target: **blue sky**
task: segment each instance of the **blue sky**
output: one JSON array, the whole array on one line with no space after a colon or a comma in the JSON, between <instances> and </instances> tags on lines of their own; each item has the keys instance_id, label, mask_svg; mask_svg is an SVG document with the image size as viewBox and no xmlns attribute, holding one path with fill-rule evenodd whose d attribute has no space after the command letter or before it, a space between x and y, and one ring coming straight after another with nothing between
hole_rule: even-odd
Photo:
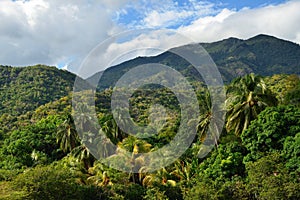
<instances>
[{"instance_id":1,"label":"blue sky","mask_svg":"<svg viewBox=\"0 0 300 200\"><path fill-rule=\"evenodd\" d=\"M281 3L286 1L280 0L239 0L241 1L237 0L219 1L214 0L210 2L225 4L223 5L226 6L228 8L235 9L233 8L240 9L246 7L254 8L263 6L272 4L276 4Z\"/></svg>"},{"instance_id":2,"label":"blue sky","mask_svg":"<svg viewBox=\"0 0 300 200\"><path fill-rule=\"evenodd\" d=\"M246 39L262 33L271 35L295 42L300 44L300 0L289 0L285 1L273 0L264 1L260 0L221 1L217 0L200 1L195 0L93 0L25 0L0 0L0 65L24 66L38 64L56 65L61 68L65 68L77 74L82 62L92 49L112 36L130 30L136 30L146 28L151 28L155 30L168 29L176 32L197 42L211 42L231 37ZM111 40L111 44L106 45L98 59L104 62L114 60L129 49L154 48L166 49L183 44L181 40L172 36L156 34L158 35L144 36L134 38L130 41L119 42L123 39L118 37L118 41ZM130 53L130 57L123 56L123 58L129 59L134 56L145 55L150 51L142 51L134 53ZM93 71L86 71L83 76L92 75ZM101 70L106 67L102 66Z\"/></svg>"},{"instance_id":3,"label":"blue sky","mask_svg":"<svg viewBox=\"0 0 300 200\"><path fill-rule=\"evenodd\" d=\"M252 9L259 8L270 5L278 5L287 1L279 0L242 0L238 1L234 0L221 1L217 0L206 1L188 0L167 0L165 1L140 1L138 4L135 0L131 3L128 3L121 11L117 13L114 20L118 23L134 28L134 27L139 26L143 27L147 26L143 21L151 12L156 11L159 13L162 13L170 11L174 11L178 13L181 11L190 11L190 13L185 16L182 16L177 22L163 24L160 26L166 28L166 27L174 29L178 28L179 26L188 25L194 20L200 17L209 16L213 16L217 14L223 9L226 8L230 10L235 10L235 11L243 9L248 8ZM205 13L203 10L209 8ZM162 2L166 5L162 6Z\"/></svg>"}]
</instances>

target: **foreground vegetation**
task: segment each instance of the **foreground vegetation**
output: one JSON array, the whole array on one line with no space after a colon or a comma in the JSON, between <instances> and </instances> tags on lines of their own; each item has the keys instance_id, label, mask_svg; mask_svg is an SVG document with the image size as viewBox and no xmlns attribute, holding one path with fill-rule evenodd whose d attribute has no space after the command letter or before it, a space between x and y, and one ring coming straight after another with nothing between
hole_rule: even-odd
<instances>
[{"instance_id":1,"label":"foreground vegetation","mask_svg":"<svg viewBox=\"0 0 300 200\"><path fill-rule=\"evenodd\" d=\"M197 157L201 144L206 137L207 126L210 122L211 112L209 94L203 85L197 82L194 86L198 96L201 113L198 122L198 133L188 151L173 164L152 173L144 173L142 169L138 174L121 172L107 167L95 159L78 137L71 114L71 95L62 98L39 107L35 111L21 112L18 116L14 113L0 115L0 199L182 199L300 199L300 111L299 102L300 81L297 75L276 75L264 78L251 74L234 80L227 86L226 117L226 122L220 139L215 142L215 148L204 158ZM158 103L167 107L167 122L158 135L144 140L135 138L123 132L116 125L109 110L111 89L100 92L96 95L96 99L98 119L107 137L120 148L126 149L134 154L152 151L170 142L177 132L179 105L172 91L162 88L157 88L152 90L140 90L135 93L130 101L132 106L131 114L135 121L141 124L148 124L148 109L151 103ZM141 158L133 158L132 162L140 162Z\"/></svg>"}]
</instances>

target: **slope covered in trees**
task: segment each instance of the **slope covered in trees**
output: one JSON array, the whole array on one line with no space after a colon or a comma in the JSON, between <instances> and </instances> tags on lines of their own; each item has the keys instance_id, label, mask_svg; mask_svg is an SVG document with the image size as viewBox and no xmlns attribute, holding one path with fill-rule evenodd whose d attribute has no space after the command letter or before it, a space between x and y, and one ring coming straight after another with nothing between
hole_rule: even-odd
<instances>
[{"instance_id":1,"label":"slope covered in trees","mask_svg":"<svg viewBox=\"0 0 300 200\"><path fill-rule=\"evenodd\" d=\"M65 71L41 65L23 68L1 66L0 86L1 90L0 125L0 199L14 200L21 199L171 199L300 199L300 150L300 110L299 45L268 36L261 35L245 41L233 38L210 44L202 44L211 54L217 63L222 74L227 80L226 87L227 91L226 102L222 108L226 111L225 124L220 138L216 137L217 133L207 134L214 112L207 87L197 79L189 65L168 52L149 58L138 58L108 69L103 80L104 86L101 91L97 91L95 97L97 119L102 128L96 136L107 137L102 140L96 140L99 154L109 157L111 163L124 164L137 164L137 173L120 171L110 168L93 157L87 143L88 139L80 137L78 130L95 122L90 120L89 112L80 115L80 123L75 125L72 111L72 90L75 75ZM190 77L191 83L198 99L200 110L199 116L187 122L187 128L195 124L197 133L190 146L184 154L173 163L151 173L144 170L151 168L153 163L149 163L141 153L153 152L171 142L177 134L181 116L181 106L174 93L168 88L149 85L136 90L129 99L131 118L138 124L144 126L155 120L159 123L160 106L155 110L149 110L153 104L164 106L166 119L158 133L147 138L135 138L121 129L113 118L110 107L112 90L109 86L128 69L137 65L153 61L171 65L185 75ZM203 149L205 139L213 140L214 149L204 158L197 156ZM86 104L73 104L83 109L90 109ZM124 150L129 151L130 159L124 159ZM95 136L90 132L84 132L83 136ZM121 117L121 123L126 123L126 118ZM117 147L109 146L108 139Z\"/></svg>"},{"instance_id":2,"label":"slope covered in trees","mask_svg":"<svg viewBox=\"0 0 300 200\"><path fill-rule=\"evenodd\" d=\"M243 40L235 38L226 39L218 42L208 43L200 43L212 58L218 67L224 81L228 83L236 77L251 73L259 74L265 76L270 76L274 74L300 74L300 63L299 59L300 55L300 46L297 44L267 35L258 35L247 40ZM87 79L92 82L97 81L100 74L104 73L102 77L99 86L100 89L104 89L114 85L121 76L130 69L136 66L149 63L160 63L171 67L179 71L186 76L193 80L199 80L199 76L186 60L171 52L167 51L157 56L151 57L139 57L109 68L103 72L99 72ZM181 49L186 48L186 46L178 47L176 48Z\"/></svg>"},{"instance_id":3,"label":"slope covered in trees","mask_svg":"<svg viewBox=\"0 0 300 200\"><path fill-rule=\"evenodd\" d=\"M299 77L292 75L276 75L266 78L251 74L236 79L227 86L228 112L236 106L241 109L232 110L241 113L246 117L235 119L235 124L245 124L245 119L249 120L248 126L228 126L224 128L220 139L211 153L203 159L197 157L202 142L206 135L206 118L201 116L206 116L211 111L210 104L204 104L207 97L206 88L199 84L195 87L201 109L199 120L198 133L191 146L184 155L179 158L172 164L152 173L147 173L142 170L135 174L118 171L108 167L95 159L86 146L79 138L71 114L71 96L67 96L39 107L35 110L18 117L1 117L0 176L0 199L133 199L269 199L273 197L281 199L300 199L299 160L299 153L300 111L298 105L289 94L299 91ZM131 97L130 102L132 110L132 116L136 122L145 125L149 122L147 109L151 103L160 104L167 106L167 123L155 137L143 139L130 136L118 129L111 115L109 107L112 90L108 89L96 94L96 109L99 122L102 126L105 135L117 145L117 149L109 150L108 146L102 145L102 153L114 151L119 154L123 148L133 154L131 162L142 162L143 156L136 157L137 153L149 152L163 146L171 141L176 133L178 124L178 103L173 95L169 90L162 88L155 88L149 92L148 88L141 88ZM261 105L260 101L272 99L273 104L265 104L261 107L255 107ZM273 101L274 97L279 95L281 90L285 91L280 97L282 101ZM229 112L226 120L228 124L233 115ZM10 129L5 128L6 124L12 125ZM123 160L110 160L119 163ZM256 111L254 116L251 110Z\"/></svg>"},{"instance_id":4,"label":"slope covered in trees","mask_svg":"<svg viewBox=\"0 0 300 200\"><path fill-rule=\"evenodd\" d=\"M62 97L66 96L71 91L72 91L75 78L75 75L69 72L64 70L60 70L55 67L51 67L40 65L35 66L27 67L18 67L0 66L0 91L1 89L0 98L0 115L5 114L17 115L24 114L28 111L33 111L38 107L52 101L57 100Z\"/></svg>"}]
</instances>

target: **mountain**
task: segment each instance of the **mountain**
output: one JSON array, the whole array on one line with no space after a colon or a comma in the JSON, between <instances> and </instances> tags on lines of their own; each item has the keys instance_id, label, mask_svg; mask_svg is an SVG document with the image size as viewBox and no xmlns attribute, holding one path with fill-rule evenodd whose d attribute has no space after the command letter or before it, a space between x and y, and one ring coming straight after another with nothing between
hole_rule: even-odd
<instances>
[{"instance_id":1,"label":"mountain","mask_svg":"<svg viewBox=\"0 0 300 200\"><path fill-rule=\"evenodd\" d=\"M276 74L300 74L300 47L298 44L271 36L261 34L246 40L243 40L235 38L229 38L221 41L210 43L200 43L212 58L218 67L224 81L227 83L236 77L251 73L255 73L265 76ZM138 57L107 69L97 73L87 79L91 83L95 83L99 78L103 73L103 75L99 84L99 89L104 89L114 85L119 78L130 69L142 64L153 63L158 63L165 64L179 71L184 75L189 77L192 79L199 79L195 69L188 62L177 55L169 51L167 51L159 55L151 57ZM178 48L185 48L189 45L177 47Z\"/></svg>"},{"instance_id":2,"label":"mountain","mask_svg":"<svg viewBox=\"0 0 300 200\"><path fill-rule=\"evenodd\" d=\"M205 48L217 65L223 77L224 81L228 83L234 78L252 72L266 76L276 74L300 74L300 46L297 44L266 35L259 35L247 40L243 40L235 38L229 38L221 41L210 43L200 43ZM76 75L69 72L68 71L42 65L38 65L27 67L20 67L0 66L0 98L1 102L0 107L0 115L5 113L17 116L36 109L36 108L49 102L54 101L63 97L73 90L73 86ZM99 89L104 89L114 85L117 80L125 73L132 68L136 66L148 63L161 63L172 67L191 79L192 80L199 79L199 75L193 67L188 62L172 52L168 51L157 56L149 57L139 57L109 68L103 72L99 72L87 79L90 83L97 81L100 74L104 73L101 80ZM190 45L186 45L176 48L186 48Z\"/></svg>"},{"instance_id":3,"label":"mountain","mask_svg":"<svg viewBox=\"0 0 300 200\"><path fill-rule=\"evenodd\" d=\"M55 67L51 67L42 65L35 65L37 66L24 67L20 67L0 66L0 91L1 89L0 98L0 115L4 113L10 114L15 116L34 110L38 107L52 101L57 100L67 95L71 90L72 92L74 82L76 75L64 70L60 70Z\"/></svg>"},{"instance_id":4,"label":"mountain","mask_svg":"<svg viewBox=\"0 0 300 200\"><path fill-rule=\"evenodd\" d=\"M211 56L219 68L221 73L227 81L229 81L237 76L244 75L251 72L262 75L267 76L275 74L300 74L300 46L297 44L270 36L266 35L258 35L247 40L242 40L235 38L231 38L217 42L211 43L204 43L203 46Z\"/></svg>"}]
</instances>

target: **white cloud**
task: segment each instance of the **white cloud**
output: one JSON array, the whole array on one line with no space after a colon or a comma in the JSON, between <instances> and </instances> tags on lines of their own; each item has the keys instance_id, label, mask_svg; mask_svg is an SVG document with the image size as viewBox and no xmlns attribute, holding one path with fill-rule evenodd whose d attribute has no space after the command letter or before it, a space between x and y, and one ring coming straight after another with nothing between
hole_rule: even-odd
<instances>
[{"instance_id":1,"label":"white cloud","mask_svg":"<svg viewBox=\"0 0 300 200\"><path fill-rule=\"evenodd\" d=\"M86 77L90 76L99 71L106 69L107 67L116 65L130 59L140 56L152 56L166 51L174 47L180 46L186 44L194 42L186 37L182 35L178 34L174 31L166 30L145 30L137 31L133 30L133 31L124 32L113 37L101 44L90 53L84 64L82 69L78 72L81 77Z\"/></svg>"},{"instance_id":2,"label":"white cloud","mask_svg":"<svg viewBox=\"0 0 300 200\"><path fill-rule=\"evenodd\" d=\"M11 65L30 65L38 63L49 64L55 65L60 62L67 61L72 57L80 60L96 45L115 31L119 31L119 29L112 20L114 13L113 11L118 9L126 0L119 1L116 5L108 1L64 0L66 1L56 0L34 0L26 1L20 0L16 1L6 0L1 0L0 3L0 63ZM77 66L70 66L72 71L76 71Z\"/></svg>"},{"instance_id":3,"label":"white cloud","mask_svg":"<svg viewBox=\"0 0 300 200\"><path fill-rule=\"evenodd\" d=\"M178 11L180 12L172 11L166 11L162 13L160 13L155 10L151 12L150 12L143 21L146 26L149 27L162 27L168 25L170 25L176 23L178 19L186 18L192 15L192 12L188 11Z\"/></svg>"},{"instance_id":4,"label":"white cloud","mask_svg":"<svg viewBox=\"0 0 300 200\"><path fill-rule=\"evenodd\" d=\"M216 14L218 11L218 5L207 1L196 1L192 0L186 1L183 5L179 5L179 3L173 0L163 0L163 4L161 0L141 0L133 2L127 5L127 9L134 9L137 13L138 17L142 20L134 21L127 26L133 27L152 28L161 28L176 27L181 24L185 24L194 19L208 15ZM130 16L131 13L124 12L123 15Z\"/></svg>"},{"instance_id":5,"label":"white cloud","mask_svg":"<svg viewBox=\"0 0 300 200\"><path fill-rule=\"evenodd\" d=\"M189 39L185 39L179 35L168 35L166 31L154 31L147 35L143 34L122 42L111 41L103 50L97 52L97 58L92 62L97 64L88 70L83 72L83 76L102 70L107 67L138 56L153 55L173 47L182 45L193 41L198 42L210 42L219 40L230 37L247 38L263 33L272 35L300 43L300 14L297 8L300 8L300 1L293 1L274 6L267 6L254 9L245 8L237 11L226 9L221 10L217 15L201 17L195 20L189 25L179 27L176 31ZM157 11L155 15L146 15L154 17L149 21L148 25L152 23L154 27L167 23L172 17L173 10L159 13ZM146 17L142 22L145 22ZM158 21L161 17L161 22ZM117 36L122 38L124 36ZM162 49L160 52L158 49Z\"/></svg>"},{"instance_id":6,"label":"white cloud","mask_svg":"<svg viewBox=\"0 0 300 200\"><path fill-rule=\"evenodd\" d=\"M10 0L0 0L0 64L17 65L29 65L38 63L55 65L59 64L76 73L82 60L92 48L113 34L121 32L127 28L163 28L170 27L194 41L201 42L209 42L231 37L248 38L261 33L268 34L300 43L300 0L290 1L277 5L271 5L252 9L246 8L239 10L219 9L217 5L207 2L191 0L182 6L172 0L165 0L162 4L162 0L124 0L118 1L104 0L100 1L78 0L50 0L32 0L28 1L20 0L14 2ZM166 49L184 44L188 41L177 36L167 34L163 32L155 31L148 35L142 35L122 42L111 40L95 57L97 68L91 68L83 73L85 77L107 66L103 63L116 64L130 58L140 55L152 55L162 51L158 49ZM133 21L122 24L116 22L120 16L133 14L132 9L140 14L132 18Z\"/></svg>"},{"instance_id":7,"label":"white cloud","mask_svg":"<svg viewBox=\"0 0 300 200\"><path fill-rule=\"evenodd\" d=\"M300 6L300 1L290 1L285 3L277 5L272 5L254 9L243 9L239 11L235 11L224 9L217 15L197 19L190 25L178 28L178 31L183 34L187 35L200 42L210 42L230 37L248 38L261 33L268 34L296 42L300 44L300 14L299 10Z\"/></svg>"}]
</instances>

